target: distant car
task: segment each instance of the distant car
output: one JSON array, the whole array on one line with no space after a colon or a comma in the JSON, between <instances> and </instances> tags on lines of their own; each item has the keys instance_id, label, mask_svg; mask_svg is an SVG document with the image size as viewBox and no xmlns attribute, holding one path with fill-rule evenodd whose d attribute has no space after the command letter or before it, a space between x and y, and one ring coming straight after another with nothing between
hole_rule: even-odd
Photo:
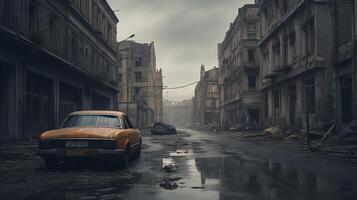
<instances>
[{"instance_id":1,"label":"distant car","mask_svg":"<svg viewBox=\"0 0 357 200\"><path fill-rule=\"evenodd\" d=\"M123 112L109 111L78 111L70 114L64 121L62 125L59 129L48 131L40 135L39 150L37 151L37 155L41 156L45 161L47 168L52 169L57 167L58 163L67 159L95 159L108 161L117 167L124 168L128 167L129 158L138 158L141 153L141 147L142 141L140 131L132 126L128 117Z\"/></svg>"},{"instance_id":2,"label":"distant car","mask_svg":"<svg viewBox=\"0 0 357 200\"><path fill-rule=\"evenodd\" d=\"M154 134L158 135L173 134L177 134L176 128L174 126L167 124L165 124L160 122L156 122L152 125L151 129L151 133Z\"/></svg>"}]
</instances>

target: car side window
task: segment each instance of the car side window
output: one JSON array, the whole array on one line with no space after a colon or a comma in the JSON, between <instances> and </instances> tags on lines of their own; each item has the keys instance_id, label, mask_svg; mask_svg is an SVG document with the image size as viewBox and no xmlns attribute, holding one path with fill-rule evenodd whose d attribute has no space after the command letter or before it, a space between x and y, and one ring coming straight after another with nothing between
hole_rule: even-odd
<instances>
[{"instance_id":1,"label":"car side window","mask_svg":"<svg viewBox=\"0 0 357 200\"><path fill-rule=\"evenodd\" d=\"M125 127L126 129L130 129L133 128L133 127L128 117L126 116L124 116L124 121Z\"/></svg>"},{"instance_id":2,"label":"car side window","mask_svg":"<svg viewBox=\"0 0 357 200\"><path fill-rule=\"evenodd\" d=\"M129 129L130 127L127 121L126 117L123 118L124 123L124 127L125 129Z\"/></svg>"},{"instance_id":3,"label":"car side window","mask_svg":"<svg viewBox=\"0 0 357 200\"><path fill-rule=\"evenodd\" d=\"M125 116L127 122L130 128L134 128L129 118L130 117Z\"/></svg>"}]
</instances>

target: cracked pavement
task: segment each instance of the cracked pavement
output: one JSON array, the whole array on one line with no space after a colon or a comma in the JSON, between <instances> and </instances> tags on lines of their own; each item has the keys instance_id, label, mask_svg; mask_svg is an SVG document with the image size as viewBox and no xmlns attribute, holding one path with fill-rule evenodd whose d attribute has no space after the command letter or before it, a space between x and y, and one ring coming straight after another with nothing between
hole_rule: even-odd
<instances>
[{"instance_id":1,"label":"cracked pavement","mask_svg":"<svg viewBox=\"0 0 357 200\"><path fill-rule=\"evenodd\" d=\"M327 156L319 152L313 153L308 151L303 144L286 141L274 141L263 137L247 138L240 133L200 131L196 130L181 130L178 135L166 135L162 136L143 134L143 149L141 159L130 162L130 167L125 170L115 170L98 167L96 163L90 163L89 167L67 164L56 171L48 171L45 167L43 160L33 154L38 146L34 144L1 144L0 149L0 193L1 199L128 199L219 199L223 200L236 199L337 199L357 199L357 165L354 159L347 160L336 157ZM173 170L163 169L163 162L168 158L177 169Z\"/></svg>"}]
</instances>

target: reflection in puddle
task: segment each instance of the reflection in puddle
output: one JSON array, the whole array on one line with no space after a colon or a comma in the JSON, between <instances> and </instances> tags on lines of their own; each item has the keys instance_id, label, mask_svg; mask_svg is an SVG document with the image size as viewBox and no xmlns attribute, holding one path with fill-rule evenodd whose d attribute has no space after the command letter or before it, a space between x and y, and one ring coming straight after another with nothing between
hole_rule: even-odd
<instances>
[{"instance_id":1,"label":"reflection in puddle","mask_svg":"<svg viewBox=\"0 0 357 200\"><path fill-rule=\"evenodd\" d=\"M145 183L145 181L149 181L154 178L147 175L143 176L143 174L139 173L129 173L125 172L115 173L105 173L105 172L96 174L96 176L92 176L92 174L86 174L86 172L80 172L76 173L70 173L65 177L67 178L59 177L62 174L56 173L52 174L49 178L54 180L57 179L61 182L57 185L53 185L49 188L44 190L39 190L26 197L26 199L47 200L47 199L62 200L82 199L86 200L93 199L120 199L123 197L123 193L133 187L133 183Z\"/></svg>"},{"instance_id":2,"label":"reflection in puddle","mask_svg":"<svg viewBox=\"0 0 357 200\"><path fill-rule=\"evenodd\" d=\"M300 171L296 169L288 167L280 163L272 162L258 163L230 157L225 157L221 158L199 158L187 161L192 178L199 175L200 179L194 180L190 184L211 190L215 190L219 191L219 199L309 199L357 199L357 194L355 189L357 185L344 180L332 180L326 177L319 176L316 172L308 171Z\"/></svg>"}]
</instances>

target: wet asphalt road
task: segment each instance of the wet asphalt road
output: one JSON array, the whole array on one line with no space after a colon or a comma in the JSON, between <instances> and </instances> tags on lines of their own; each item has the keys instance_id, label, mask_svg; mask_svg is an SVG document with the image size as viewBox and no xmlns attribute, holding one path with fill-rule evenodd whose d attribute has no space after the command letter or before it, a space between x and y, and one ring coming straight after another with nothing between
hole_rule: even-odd
<instances>
[{"instance_id":1,"label":"wet asphalt road","mask_svg":"<svg viewBox=\"0 0 357 200\"><path fill-rule=\"evenodd\" d=\"M87 199L168 199L172 200L179 199L219 199L223 200L238 199L262 199L266 200L277 199L285 200L294 199L314 199L335 200L357 199L357 164L343 159L333 159L309 152L303 146L281 143L273 143L263 138L252 139L248 140L237 133L221 133L190 130L183 130L179 135L163 136L143 135L143 151L140 160L132 161L128 170L113 170L97 167L97 163L89 163L89 169L69 164L56 171L51 172L46 169L42 160L33 154L37 145L2 145L0 151L0 199ZM163 169L163 162L171 162L172 171Z\"/></svg>"}]
</instances>

